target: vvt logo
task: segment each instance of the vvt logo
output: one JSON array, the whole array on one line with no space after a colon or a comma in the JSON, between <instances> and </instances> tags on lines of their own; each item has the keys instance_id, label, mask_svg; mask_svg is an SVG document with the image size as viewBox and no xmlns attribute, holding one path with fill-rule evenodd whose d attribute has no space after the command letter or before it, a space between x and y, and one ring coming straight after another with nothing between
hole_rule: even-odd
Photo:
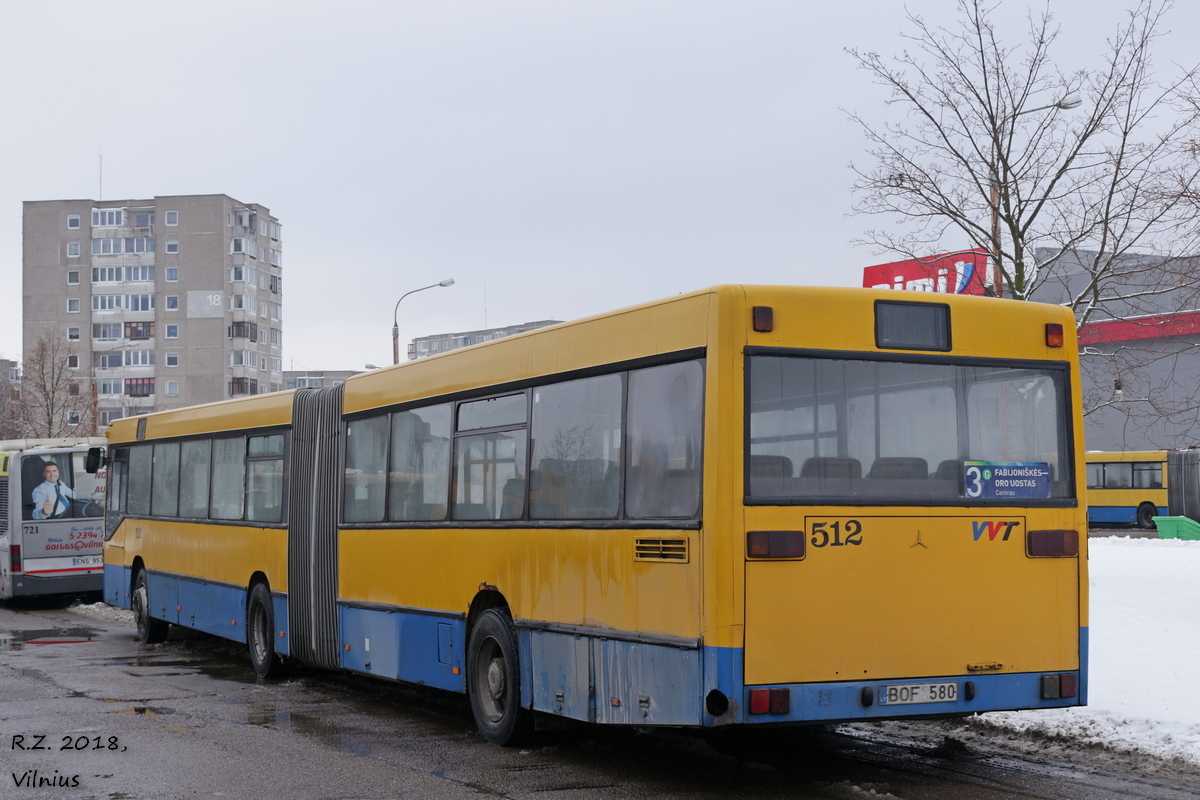
<instances>
[{"instance_id":1,"label":"vvt logo","mask_svg":"<svg viewBox=\"0 0 1200 800\"><path fill-rule=\"evenodd\" d=\"M1008 541L1014 528L1020 525L1020 521L1007 521L984 520L980 521L972 521L973 540L978 542L985 533L989 541L994 541L1003 532L1002 541Z\"/></svg>"}]
</instances>

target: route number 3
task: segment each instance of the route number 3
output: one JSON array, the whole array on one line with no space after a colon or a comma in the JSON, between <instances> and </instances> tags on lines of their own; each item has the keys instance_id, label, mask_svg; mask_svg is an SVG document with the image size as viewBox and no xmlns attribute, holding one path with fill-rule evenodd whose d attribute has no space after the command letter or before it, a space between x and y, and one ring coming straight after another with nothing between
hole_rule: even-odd
<instances>
[{"instance_id":1,"label":"route number 3","mask_svg":"<svg viewBox=\"0 0 1200 800\"><path fill-rule=\"evenodd\" d=\"M966 483L965 492L968 497L977 498L983 494L983 489L982 480L984 476L982 470L979 466L971 466L966 469Z\"/></svg>"},{"instance_id":2,"label":"route number 3","mask_svg":"<svg viewBox=\"0 0 1200 800\"><path fill-rule=\"evenodd\" d=\"M827 522L813 522L811 526L812 536L810 541L813 547L820 548L828 546L841 546L852 545L857 546L862 544L862 525L860 521L852 519L844 522L837 521Z\"/></svg>"}]
</instances>

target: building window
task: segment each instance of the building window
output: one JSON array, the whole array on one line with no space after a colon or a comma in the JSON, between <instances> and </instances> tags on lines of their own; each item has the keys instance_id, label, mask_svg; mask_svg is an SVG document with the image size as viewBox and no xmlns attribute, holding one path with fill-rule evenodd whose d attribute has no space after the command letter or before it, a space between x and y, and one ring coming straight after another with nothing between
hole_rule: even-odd
<instances>
[{"instance_id":1,"label":"building window","mask_svg":"<svg viewBox=\"0 0 1200 800\"><path fill-rule=\"evenodd\" d=\"M179 328L178 324L167 324L165 331L165 338L170 339L179 339Z\"/></svg>"},{"instance_id":2,"label":"building window","mask_svg":"<svg viewBox=\"0 0 1200 800\"><path fill-rule=\"evenodd\" d=\"M243 309L245 306L243 294L231 294L229 298L229 306L231 310Z\"/></svg>"},{"instance_id":3,"label":"building window","mask_svg":"<svg viewBox=\"0 0 1200 800\"><path fill-rule=\"evenodd\" d=\"M120 311L122 307L121 295L92 295L92 310L98 312L107 312Z\"/></svg>"},{"instance_id":4,"label":"building window","mask_svg":"<svg viewBox=\"0 0 1200 800\"><path fill-rule=\"evenodd\" d=\"M93 227L117 227L123 225L123 209L93 209L92 214L92 223Z\"/></svg>"},{"instance_id":5,"label":"building window","mask_svg":"<svg viewBox=\"0 0 1200 800\"><path fill-rule=\"evenodd\" d=\"M165 269L165 280L168 282L177 282L179 270L174 267L169 267Z\"/></svg>"},{"instance_id":6,"label":"building window","mask_svg":"<svg viewBox=\"0 0 1200 800\"><path fill-rule=\"evenodd\" d=\"M122 418L123 414L123 410L108 410L100 412L100 423L105 426L109 425L116 420Z\"/></svg>"},{"instance_id":7,"label":"building window","mask_svg":"<svg viewBox=\"0 0 1200 800\"><path fill-rule=\"evenodd\" d=\"M96 359L97 364L99 369L113 369L121 367L122 363L122 355L119 353L100 353Z\"/></svg>"},{"instance_id":8,"label":"building window","mask_svg":"<svg viewBox=\"0 0 1200 800\"><path fill-rule=\"evenodd\" d=\"M69 242L67 245L67 257L80 257L80 242Z\"/></svg>"},{"instance_id":9,"label":"building window","mask_svg":"<svg viewBox=\"0 0 1200 800\"><path fill-rule=\"evenodd\" d=\"M149 339L154 337L155 333L155 327L153 322L126 322L124 325L124 337L131 339Z\"/></svg>"},{"instance_id":10,"label":"building window","mask_svg":"<svg viewBox=\"0 0 1200 800\"><path fill-rule=\"evenodd\" d=\"M67 367L70 369L79 369L79 355L72 354L67 356Z\"/></svg>"},{"instance_id":11,"label":"building window","mask_svg":"<svg viewBox=\"0 0 1200 800\"><path fill-rule=\"evenodd\" d=\"M123 267L93 267L91 271L91 279L92 283L113 283L122 281Z\"/></svg>"},{"instance_id":12,"label":"building window","mask_svg":"<svg viewBox=\"0 0 1200 800\"><path fill-rule=\"evenodd\" d=\"M80 313L80 302L78 298L69 298L67 301L67 309L68 313Z\"/></svg>"},{"instance_id":13,"label":"building window","mask_svg":"<svg viewBox=\"0 0 1200 800\"><path fill-rule=\"evenodd\" d=\"M248 378L233 378L229 385L229 394L232 396L257 394L257 380Z\"/></svg>"},{"instance_id":14,"label":"building window","mask_svg":"<svg viewBox=\"0 0 1200 800\"><path fill-rule=\"evenodd\" d=\"M122 337L122 327L121 323L94 323L92 326L92 338L106 340L116 339Z\"/></svg>"},{"instance_id":15,"label":"building window","mask_svg":"<svg viewBox=\"0 0 1200 800\"><path fill-rule=\"evenodd\" d=\"M259 301L258 306L258 315L265 319L268 313L268 303L265 301Z\"/></svg>"},{"instance_id":16,"label":"building window","mask_svg":"<svg viewBox=\"0 0 1200 800\"><path fill-rule=\"evenodd\" d=\"M80 270L68 270L67 275L67 285L79 285L80 281Z\"/></svg>"},{"instance_id":17,"label":"building window","mask_svg":"<svg viewBox=\"0 0 1200 800\"><path fill-rule=\"evenodd\" d=\"M282 371L282 361L281 357L271 356L271 371L277 373Z\"/></svg>"},{"instance_id":18,"label":"building window","mask_svg":"<svg viewBox=\"0 0 1200 800\"><path fill-rule=\"evenodd\" d=\"M179 381L175 380L168 380L166 386L166 395L171 397L178 396L179 390Z\"/></svg>"},{"instance_id":19,"label":"building window","mask_svg":"<svg viewBox=\"0 0 1200 800\"><path fill-rule=\"evenodd\" d=\"M79 384L74 382L69 384L67 388L67 392L68 396L73 397L78 397L80 393Z\"/></svg>"},{"instance_id":20,"label":"building window","mask_svg":"<svg viewBox=\"0 0 1200 800\"><path fill-rule=\"evenodd\" d=\"M108 238L93 238L91 246L92 255L108 255L146 253L154 253L155 241L154 237L130 237L124 238L110 237Z\"/></svg>"},{"instance_id":21,"label":"building window","mask_svg":"<svg viewBox=\"0 0 1200 800\"><path fill-rule=\"evenodd\" d=\"M155 309L154 294L132 294L125 296L125 306L128 311L151 311Z\"/></svg>"},{"instance_id":22,"label":"building window","mask_svg":"<svg viewBox=\"0 0 1200 800\"><path fill-rule=\"evenodd\" d=\"M152 213L138 213L134 215L135 223L135 227L140 227L144 228L153 226L155 223L155 215Z\"/></svg>"},{"instance_id":23,"label":"building window","mask_svg":"<svg viewBox=\"0 0 1200 800\"><path fill-rule=\"evenodd\" d=\"M282 316L281 311L281 303L271 302L270 305L270 311L271 319L277 321L281 320Z\"/></svg>"},{"instance_id":24,"label":"building window","mask_svg":"<svg viewBox=\"0 0 1200 800\"><path fill-rule=\"evenodd\" d=\"M77 411L73 411L68 413L68 425L79 425L81 421L81 412Z\"/></svg>"},{"instance_id":25,"label":"building window","mask_svg":"<svg viewBox=\"0 0 1200 800\"><path fill-rule=\"evenodd\" d=\"M165 365L168 367L179 367L179 352L167 352L165 356Z\"/></svg>"},{"instance_id":26,"label":"building window","mask_svg":"<svg viewBox=\"0 0 1200 800\"><path fill-rule=\"evenodd\" d=\"M125 280L130 282L141 281L154 281L155 277L155 270L154 265L133 265L125 267Z\"/></svg>"},{"instance_id":27,"label":"building window","mask_svg":"<svg viewBox=\"0 0 1200 800\"><path fill-rule=\"evenodd\" d=\"M178 225L178 211L165 211L165 224L168 226L174 226Z\"/></svg>"},{"instance_id":28,"label":"building window","mask_svg":"<svg viewBox=\"0 0 1200 800\"><path fill-rule=\"evenodd\" d=\"M80 337L80 327L69 327L68 330L67 337L69 341L79 341Z\"/></svg>"},{"instance_id":29,"label":"building window","mask_svg":"<svg viewBox=\"0 0 1200 800\"><path fill-rule=\"evenodd\" d=\"M272 346L281 347L282 343L282 330L272 328L270 331L270 343Z\"/></svg>"},{"instance_id":30,"label":"building window","mask_svg":"<svg viewBox=\"0 0 1200 800\"><path fill-rule=\"evenodd\" d=\"M166 305L166 310L179 310L179 297L177 296L169 295L165 297Z\"/></svg>"},{"instance_id":31,"label":"building window","mask_svg":"<svg viewBox=\"0 0 1200 800\"><path fill-rule=\"evenodd\" d=\"M76 214L69 214L67 217L67 228L71 230L76 230L80 228L80 215Z\"/></svg>"},{"instance_id":32,"label":"building window","mask_svg":"<svg viewBox=\"0 0 1200 800\"><path fill-rule=\"evenodd\" d=\"M124 350L124 366L153 366L155 363L155 350L144 349L146 350Z\"/></svg>"},{"instance_id":33,"label":"building window","mask_svg":"<svg viewBox=\"0 0 1200 800\"><path fill-rule=\"evenodd\" d=\"M177 254L179 251L179 245L177 240L167 240L165 247L165 252L171 254Z\"/></svg>"},{"instance_id":34,"label":"building window","mask_svg":"<svg viewBox=\"0 0 1200 800\"><path fill-rule=\"evenodd\" d=\"M107 396L114 396L123 394L123 381L118 378L115 379L103 378L98 381L98 391L100 395Z\"/></svg>"},{"instance_id":35,"label":"building window","mask_svg":"<svg viewBox=\"0 0 1200 800\"><path fill-rule=\"evenodd\" d=\"M231 324L228 329L229 338L240 338L257 339L258 324L242 321L238 321Z\"/></svg>"},{"instance_id":36,"label":"building window","mask_svg":"<svg viewBox=\"0 0 1200 800\"><path fill-rule=\"evenodd\" d=\"M147 397L154 395L154 390L155 378L128 378L124 380L125 395L133 397Z\"/></svg>"}]
</instances>

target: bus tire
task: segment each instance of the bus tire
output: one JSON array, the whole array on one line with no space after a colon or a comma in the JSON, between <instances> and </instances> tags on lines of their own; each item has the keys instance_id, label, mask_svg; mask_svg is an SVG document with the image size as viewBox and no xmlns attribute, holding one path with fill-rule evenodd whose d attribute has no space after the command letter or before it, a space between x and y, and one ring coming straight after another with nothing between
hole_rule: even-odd
<instances>
[{"instance_id":1,"label":"bus tire","mask_svg":"<svg viewBox=\"0 0 1200 800\"><path fill-rule=\"evenodd\" d=\"M1139 527L1145 529L1152 529L1156 527L1152 517L1158 514L1158 510L1154 504L1147 502L1141 504L1138 508L1136 514L1136 522Z\"/></svg>"},{"instance_id":2,"label":"bus tire","mask_svg":"<svg viewBox=\"0 0 1200 800\"><path fill-rule=\"evenodd\" d=\"M150 613L150 604L148 594L148 579L146 569L138 570L134 583L134 589L131 600L132 609L135 616L138 642L145 644L152 644L164 642L169 632L169 623L152 617Z\"/></svg>"},{"instance_id":3,"label":"bus tire","mask_svg":"<svg viewBox=\"0 0 1200 800\"><path fill-rule=\"evenodd\" d=\"M482 612L471 631L467 653L467 674L466 687L474 717L479 731L489 743L506 746L518 744L532 729L530 713L521 707L520 672L517 635L510 616L503 608L492 608Z\"/></svg>"},{"instance_id":4,"label":"bus tire","mask_svg":"<svg viewBox=\"0 0 1200 800\"><path fill-rule=\"evenodd\" d=\"M266 584L258 583L251 590L247 606L247 642L251 663L256 674L261 678L277 678L283 671L282 659L276 651L274 646L275 636L273 609L271 594Z\"/></svg>"}]
</instances>

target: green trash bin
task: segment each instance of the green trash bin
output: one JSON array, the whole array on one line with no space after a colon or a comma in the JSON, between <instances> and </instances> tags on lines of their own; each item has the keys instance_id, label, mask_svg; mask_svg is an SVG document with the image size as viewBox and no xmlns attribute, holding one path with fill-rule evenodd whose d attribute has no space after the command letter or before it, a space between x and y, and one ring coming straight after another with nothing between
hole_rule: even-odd
<instances>
[{"instance_id":1,"label":"green trash bin","mask_svg":"<svg viewBox=\"0 0 1200 800\"><path fill-rule=\"evenodd\" d=\"M1153 518L1158 530L1160 539L1200 540L1200 523L1187 517L1177 516L1157 516Z\"/></svg>"}]
</instances>

